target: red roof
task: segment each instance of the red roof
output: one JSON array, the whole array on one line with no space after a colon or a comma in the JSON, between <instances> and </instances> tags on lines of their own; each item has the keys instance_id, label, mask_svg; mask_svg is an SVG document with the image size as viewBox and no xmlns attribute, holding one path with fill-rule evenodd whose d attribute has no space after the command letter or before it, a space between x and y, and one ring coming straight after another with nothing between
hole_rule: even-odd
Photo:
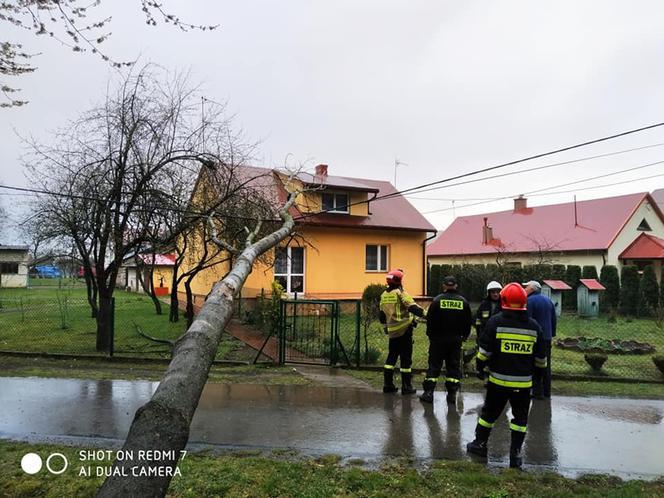
<instances>
[{"instance_id":1,"label":"red roof","mask_svg":"<svg viewBox=\"0 0 664 498\"><path fill-rule=\"evenodd\" d=\"M563 281L561 280L543 280L543 283L550 287L553 290L571 290L572 288Z\"/></svg>"},{"instance_id":2,"label":"red roof","mask_svg":"<svg viewBox=\"0 0 664 498\"><path fill-rule=\"evenodd\" d=\"M643 233L638 237L619 255L619 259L623 260L630 259L664 259L664 239L645 233Z\"/></svg>"},{"instance_id":3,"label":"red roof","mask_svg":"<svg viewBox=\"0 0 664 498\"><path fill-rule=\"evenodd\" d=\"M478 215L459 217L427 248L427 256L451 256L477 254L494 254L497 246L505 251L514 253L540 251L606 250L642 202L647 199L654 207L659 216L664 220L664 216L648 193L638 193L614 197L577 202L576 207L577 224L575 226L575 207L574 202ZM485 216L492 229L494 239L487 244L483 244L483 229Z\"/></svg>"},{"instance_id":4,"label":"red roof","mask_svg":"<svg viewBox=\"0 0 664 498\"><path fill-rule=\"evenodd\" d=\"M658 205L660 209L660 210L664 211L664 188L662 189L658 189L652 192L651 195L654 200Z\"/></svg>"},{"instance_id":5,"label":"red roof","mask_svg":"<svg viewBox=\"0 0 664 498\"><path fill-rule=\"evenodd\" d=\"M598 280L594 279L580 279L580 283L586 287L590 290L605 290L605 288Z\"/></svg>"}]
</instances>

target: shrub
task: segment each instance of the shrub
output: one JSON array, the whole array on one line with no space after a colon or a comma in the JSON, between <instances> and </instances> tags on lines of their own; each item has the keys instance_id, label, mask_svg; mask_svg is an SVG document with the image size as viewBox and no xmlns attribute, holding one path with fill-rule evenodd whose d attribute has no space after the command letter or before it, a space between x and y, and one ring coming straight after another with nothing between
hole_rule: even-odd
<instances>
[{"instance_id":1,"label":"shrub","mask_svg":"<svg viewBox=\"0 0 664 498\"><path fill-rule=\"evenodd\" d=\"M662 374L664 374L664 356L660 355L652 356L652 360L655 365Z\"/></svg>"},{"instance_id":2,"label":"shrub","mask_svg":"<svg viewBox=\"0 0 664 498\"><path fill-rule=\"evenodd\" d=\"M582 269L582 278L585 279L598 279L598 276L596 268L594 265L585 265Z\"/></svg>"},{"instance_id":3,"label":"shrub","mask_svg":"<svg viewBox=\"0 0 664 498\"><path fill-rule=\"evenodd\" d=\"M565 280L566 273L566 269L565 265L559 264L556 264L552 265L551 275L551 279L556 280Z\"/></svg>"},{"instance_id":4,"label":"shrub","mask_svg":"<svg viewBox=\"0 0 664 498\"><path fill-rule=\"evenodd\" d=\"M606 354L590 353L583 356L585 360L594 371L601 371L603 364L607 361L608 357Z\"/></svg>"},{"instance_id":5,"label":"shrub","mask_svg":"<svg viewBox=\"0 0 664 498\"><path fill-rule=\"evenodd\" d=\"M365 364L377 364L382 356L382 352L378 349L372 346L366 348L364 353L364 357L363 359Z\"/></svg>"},{"instance_id":6,"label":"shrub","mask_svg":"<svg viewBox=\"0 0 664 498\"><path fill-rule=\"evenodd\" d=\"M657 309L659 302L659 288L653 266L648 264L644 269L643 274L640 281L639 292L640 297L639 302L641 307L641 311L645 314L650 315L652 311Z\"/></svg>"},{"instance_id":7,"label":"shrub","mask_svg":"<svg viewBox=\"0 0 664 498\"><path fill-rule=\"evenodd\" d=\"M368 322L378 320L380 308L380 300L382 293L386 290L386 286L381 284L369 284L364 290L362 296L362 315L366 318Z\"/></svg>"},{"instance_id":8,"label":"shrub","mask_svg":"<svg viewBox=\"0 0 664 498\"><path fill-rule=\"evenodd\" d=\"M429 296L437 296L440 292L443 275L441 273L441 265L432 265L429 270L428 293Z\"/></svg>"},{"instance_id":9,"label":"shrub","mask_svg":"<svg viewBox=\"0 0 664 498\"><path fill-rule=\"evenodd\" d=\"M568 265L566 271L565 278L565 282L572 287L572 291L563 292L563 305L570 309L577 310L577 299L576 290L579 284L579 281L581 277L581 267L577 265Z\"/></svg>"},{"instance_id":10,"label":"shrub","mask_svg":"<svg viewBox=\"0 0 664 498\"><path fill-rule=\"evenodd\" d=\"M637 267L632 265L627 265L622 268L621 276L620 301L620 313L634 316L637 314L639 297L639 277Z\"/></svg>"},{"instance_id":11,"label":"shrub","mask_svg":"<svg viewBox=\"0 0 664 498\"><path fill-rule=\"evenodd\" d=\"M612 265L606 265L601 268L600 277L600 281L606 289L604 292L600 293L600 297L609 309L615 309L618 307L620 298L620 283L617 268Z\"/></svg>"}]
</instances>

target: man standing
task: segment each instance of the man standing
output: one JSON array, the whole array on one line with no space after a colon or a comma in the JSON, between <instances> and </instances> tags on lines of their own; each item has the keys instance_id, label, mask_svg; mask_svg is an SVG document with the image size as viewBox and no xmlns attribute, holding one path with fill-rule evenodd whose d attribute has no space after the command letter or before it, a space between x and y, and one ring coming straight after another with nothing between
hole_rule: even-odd
<instances>
[{"instance_id":1,"label":"man standing","mask_svg":"<svg viewBox=\"0 0 664 498\"><path fill-rule=\"evenodd\" d=\"M412 386L412 361L413 339L413 315L421 317L425 316L424 310L416 304L412 297L402 289L403 271L399 270L392 270L386 275L387 288L382 294L380 300L380 322L385 326L385 332L389 337L388 355L384 368L384 380L383 393L394 393L398 390L394 383L394 370L398 359L400 358L400 369L402 384L402 395L413 394L417 391Z\"/></svg>"},{"instance_id":2,"label":"man standing","mask_svg":"<svg viewBox=\"0 0 664 498\"><path fill-rule=\"evenodd\" d=\"M443 293L435 297L427 312L427 329L426 333L430 341L427 373L423 385L424 392L420 397L421 402L433 403L433 395L444 361L446 373L445 385L447 390L447 401L453 405L456 401L456 394L460 387L461 371L461 350L462 342L466 340L470 333L472 322L472 313L468 301L461 295L457 293L457 282L454 276L448 276L443 279Z\"/></svg>"},{"instance_id":3,"label":"man standing","mask_svg":"<svg viewBox=\"0 0 664 498\"><path fill-rule=\"evenodd\" d=\"M541 286L538 281L532 280L523 285L528 296L527 307L528 316L534 319L542 328L544 345L547 361L547 367L544 369L536 369L533 379L533 383L532 396L537 399L551 398L551 357L552 339L556 334L556 326L557 324L555 306L551 299L541 293Z\"/></svg>"},{"instance_id":4,"label":"man standing","mask_svg":"<svg viewBox=\"0 0 664 498\"><path fill-rule=\"evenodd\" d=\"M544 353L541 328L533 319L529 318L526 309L527 296L523 288L517 283L510 283L503 288L500 294L502 311L489 319L484 333L480 339L480 346L477 356L477 377L483 380L485 376L484 367L489 366L489 376L485 400L475 431L475 439L467 445L467 452L483 457L487 457L487 443L493 426L509 400L513 416L511 424L510 468L520 468L522 464L521 449L525 437L530 403L530 389L532 385L532 375L535 367L541 368L545 367L546 359Z\"/></svg>"},{"instance_id":5,"label":"man standing","mask_svg":"<svg viewBox=\"0 0 664 498\"><path fill-rule=\"evenodd\" d=\"M472 353L472 357L464 361L470 361L476 354L479 347L479 339L490 317L501 311L500 302L500 293L502 286L498 281L490 281L486 288L487 295L481 302L476 312L475 317L476 343L476 347L468 352L464 353L464 358L467 354Z\"/></svg>"}]
</instances>

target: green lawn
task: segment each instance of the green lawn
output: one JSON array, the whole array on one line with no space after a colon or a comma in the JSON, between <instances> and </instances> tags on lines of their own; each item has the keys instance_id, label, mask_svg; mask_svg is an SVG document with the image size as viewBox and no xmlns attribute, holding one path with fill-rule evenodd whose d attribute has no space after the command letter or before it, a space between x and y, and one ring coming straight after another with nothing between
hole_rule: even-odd
<instances>
[{"instance_id":1,"label":"green lawn","mask_svg":"<svg viewBox=\"0 0 664 498\"><path fill-rule=\"evenodd\" d=\"M96 323L91 314L84 287L79 286L58 288L58 286L28 289L0 289L0 351L11 351L74 354L96 354ZM154 342L140 336L137 331L137 326L146 334L153 337L172 340L177 338L185 331L186 323L182 317L176 324L168 321L169 305L162 303L162 315L157 315L151 299L143 294L115 291L115 355L167 358L170 354L168 345ZM223 359L233 354L235 350L242 348L242 344L229 338L220 345L217 358Z\"/></svg>"},{"instance_id":2,"label":"green lawn","mask_svg":"<svg viewBox=\"0 0 664 498\"><path fill-rule=\"evenodd\" d=\"M275 450L271 452L247 451L217 454L188 454L179 465L181 475L174 478L166 496L173 497L227 496L260 498L265 497L407 497L411 498L448 496L469 498L476 497L557 497L578 496L601 497L656 497L664 495L664 482L623 481L618 478L601 475L587 475L574 480L552 473L519 472L512 470L490 471L480 464L456 461L436 461L426 468L418 468L403 460L387 460L377 469L368 469L360 459L342 463L336 455L310 458L288 450ZM79 477L80 462L77 448L51 445L32 445L0 440L0 488L4 497L10 498L42 496L51 497L93 497L103 481L102 477ZM71 465L62 475L49 475L43 470L34 475L27 475L20 469L20 460L28 451L43 456L56 452L63 453ZM106 461L94 465L107 466Z\"/></svg>"}]
</instances>

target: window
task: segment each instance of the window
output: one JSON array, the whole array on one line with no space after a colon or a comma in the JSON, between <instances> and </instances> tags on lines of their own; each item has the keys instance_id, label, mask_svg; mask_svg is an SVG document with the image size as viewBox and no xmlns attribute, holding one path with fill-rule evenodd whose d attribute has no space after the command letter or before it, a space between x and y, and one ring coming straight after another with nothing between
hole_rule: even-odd
<instances>
[{"instance_id":1,"label":"window","mask_svg":"<svg viewBox=\"0 0 664 498\"><path fill-rule=\"evenodd\" d=\"M641 222L639 226L637 227L637 231L652 231L652 230L646 219L644 218Z\"/></svg>"},{"instance_id":2,"label":"window","mask_svg":"<svg viewBox=\"0 0 664 498\"><path fill-rule=\"evenodd\" d=\"M19 273L18 268L19 270L19 266L18 263L5 262L1 262L3 263L0 263L0 273L3 274L17 274Z\"/></svg>"},{"instance_id":3,"label":"window","mask_svg":"<svg viewBox=\"0 0 664 498\"><path fill-rule=\"evenodd\" d=\"M304 293L304 248L300 247L280 247L276 249L274 269L274 273L275 281L279 282L286 292L291 293Z\"/></svg>"},{"instance_id":4,"label":"window","mask_svg":"<svg viewBox=\"0 0 664 498\"><path fill-rule=\"evenodd\" d=\"M365 267L366 271L386 272L388 267L388 246L382 245L366 245L366 260Z\"/></svg>"},{"instance_id":5,"label":"window","mask_svg":"<svg viewBox=\"0 0 664 498\"><path fill-rule=\"evenodd\" d=\"M335 213L349 213L348 204L348 194L332 193L322 193L322 205L323 211Z\"/></svg>"}]
</instances>

